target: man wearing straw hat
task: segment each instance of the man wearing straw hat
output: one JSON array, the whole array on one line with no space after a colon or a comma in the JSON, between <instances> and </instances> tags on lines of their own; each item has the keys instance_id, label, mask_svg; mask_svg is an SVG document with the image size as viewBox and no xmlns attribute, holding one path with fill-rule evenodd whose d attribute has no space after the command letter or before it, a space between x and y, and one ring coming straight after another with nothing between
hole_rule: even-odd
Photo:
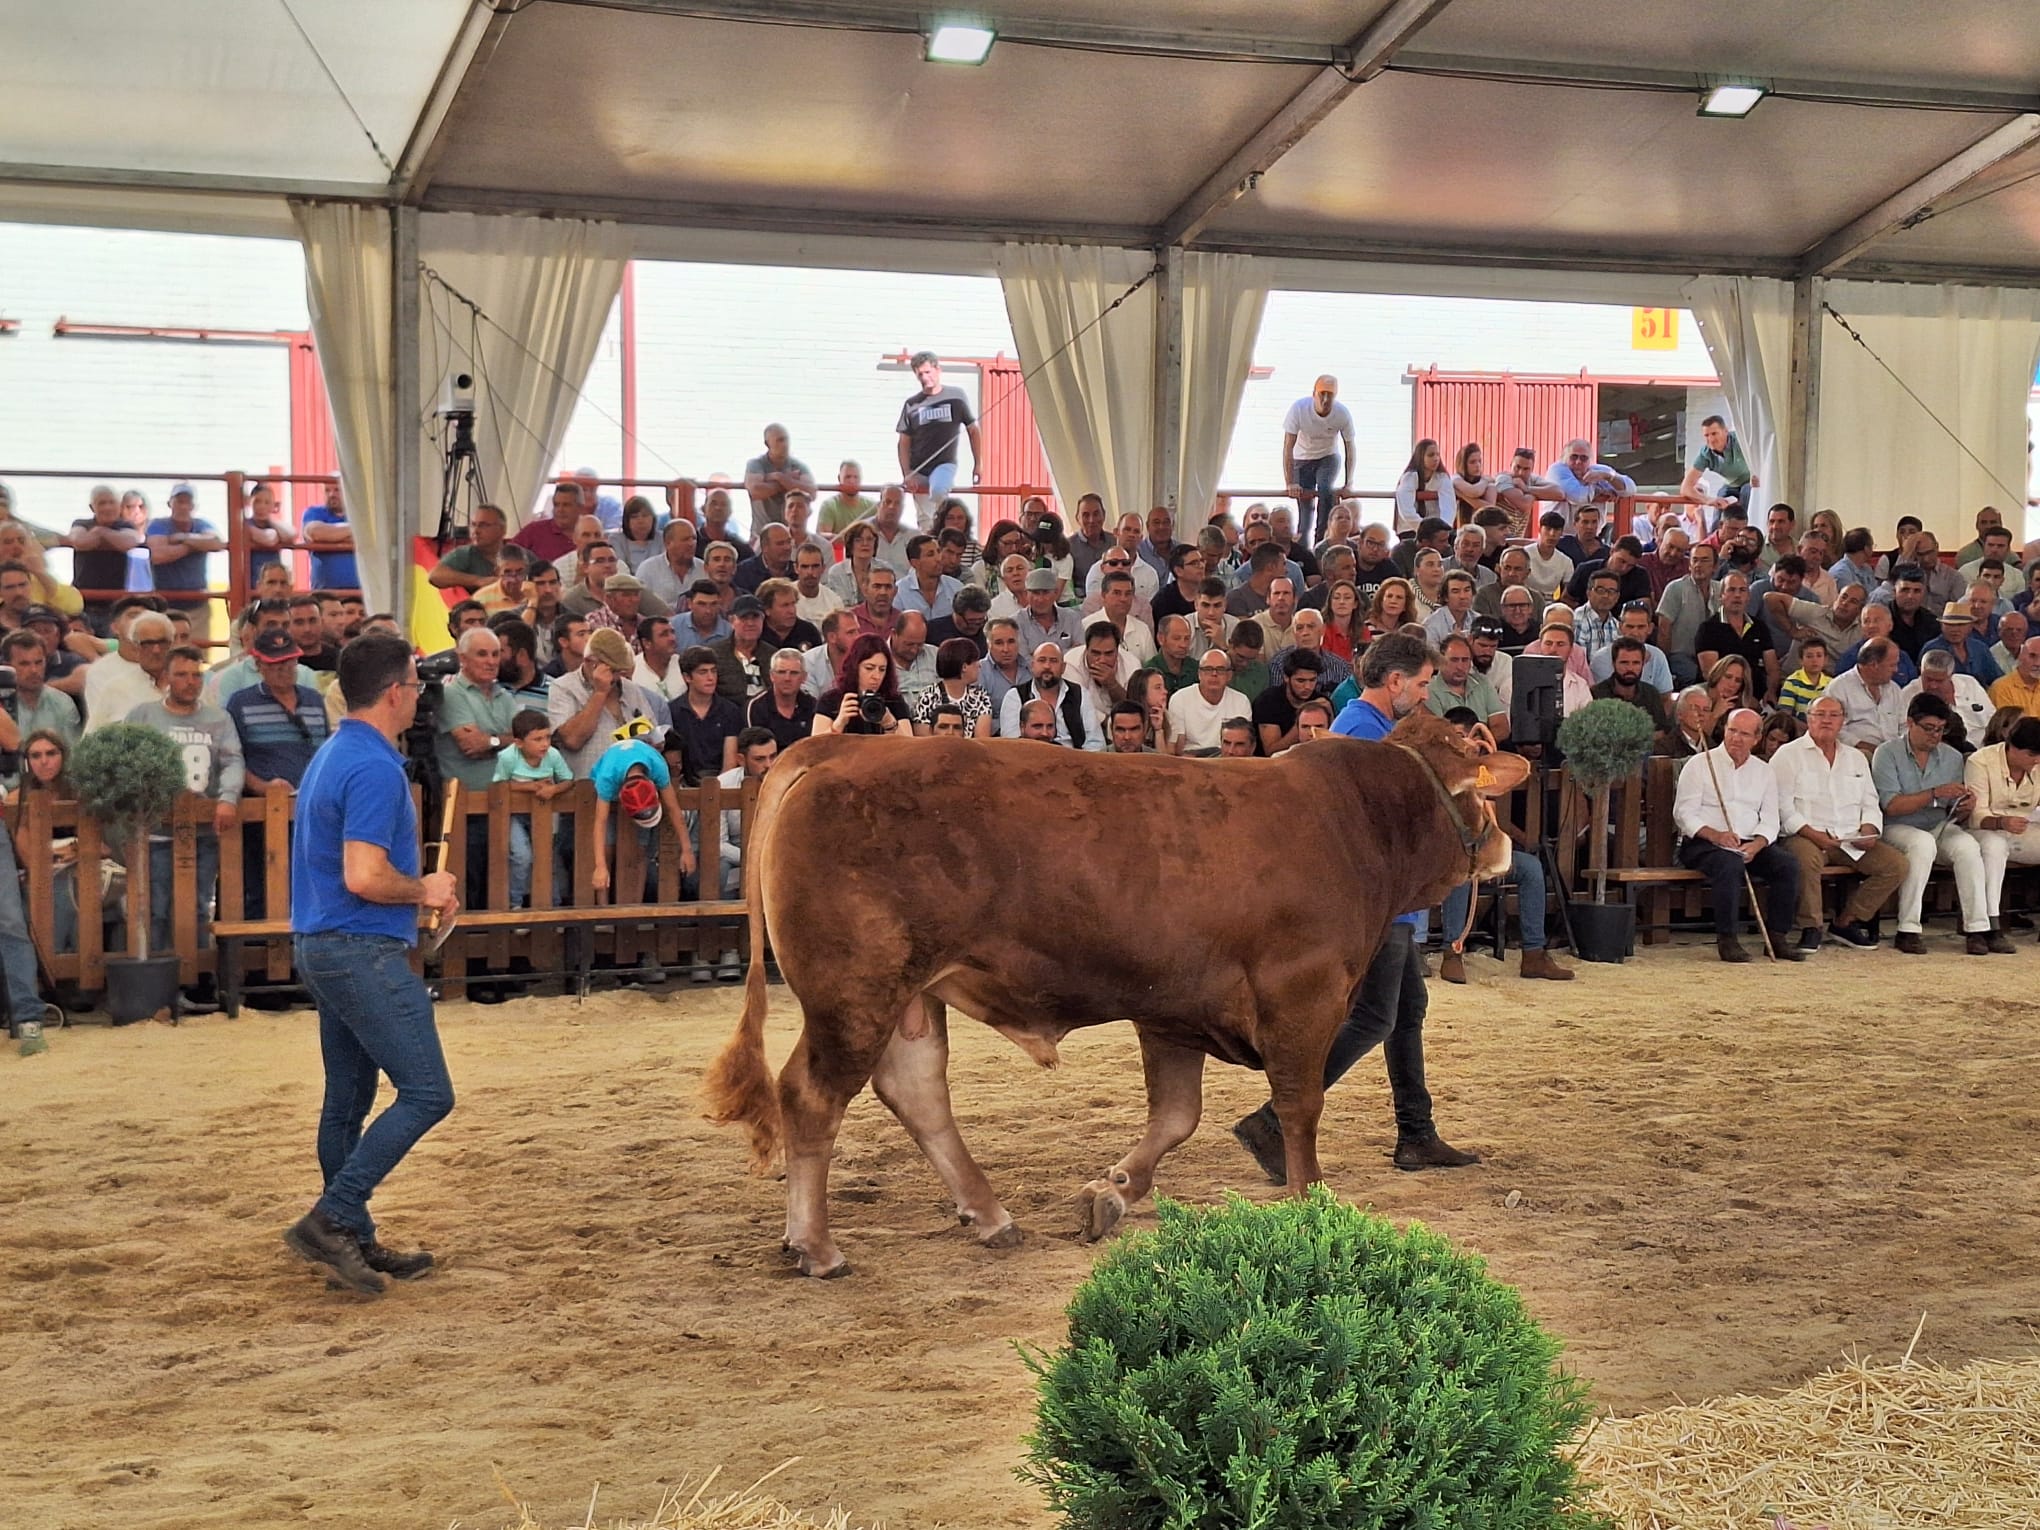
<instances>
[{"instance_id":1,"label":"man wearing straw hat","mask_svg":"<svg viewBox=\"0 0 2040 1530\"><path fill-rule=\"evenodd\" d=\"M324 1190L312 1209L283 1233L287 1246L345 1287L369 1295L384 1290L384 1276L414 1279L432 1268L430 1253L392 1251L381 1244L367 1206L372 1193L425 1133L452 1110L454 1099L429 992L410 966L421 912L452 918L459 906L454 878L443 870L420 877L418 827L400 743L415 718L420 684L410 644L396 635L373 634L354 639L339 656L337 679L348 710L333 738L314 758L299 787L292 871L294 964L317 1005L326 1087L316 1140ZM369 1124L379 1074L388 1074L397 1098Z\"/></svg>"}]
</instances>

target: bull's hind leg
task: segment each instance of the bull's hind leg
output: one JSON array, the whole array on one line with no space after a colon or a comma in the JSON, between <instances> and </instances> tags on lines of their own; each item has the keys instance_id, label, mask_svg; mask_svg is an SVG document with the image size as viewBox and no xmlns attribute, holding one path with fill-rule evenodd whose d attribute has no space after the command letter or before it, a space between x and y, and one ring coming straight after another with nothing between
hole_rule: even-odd
<instances>
[{"instance_id":1,"label":"bull's hind leg","mask_svg":"<svg viewBox=\"0 0 2040 1530\"><path fill-rule=\"evenodd\" d=\"M1204 1052L1161 1041L1142 1030L1140 1038L1148 1104L1148 1125L1142 1140L1102 1178L1086 1185L1079 1195L1080 1231L1087 1241L1096 1241L1117 1225L1129 1208L1150 1192L1159 1160L1193 1134L1201 1116Z\"/></svg>"},{"instance_id":2,"label":"bull's hind leg","mask_svg":"<svg viewBox=\"0 0 2040 1530\"><path fill-rule=\"evenodd\" d=\"M892 1031L890 1014L881 1022L810 1013L797 1043L778 1079L788 1198L785 1246L805 1275L828 1278L849 1273L849 1266L835 1245L829 1229L827 1187L832 1152L848 1102L863 1088ZM827 1037L826 1063L818 1062L809 1038L818 1034Z\"/></svg>"},{"instance_id":3,"label":"bull's hind leg","mask_svg":"<svg viewBox=\"0 0 2040 1530\"><path fill-rule=\"evenodd\" d=\"M949 1048L945 1006L919 996L910 1001L900 1027L877 1062L871 1079L875 1093L903 1124L942 1179L954 1199L960 1220L976 1227L979 1241L989 1247L1011 1247L1020 1241L1019 1231L969 1152L954 1121L946 1073Z\"/></svg>"}]
</instances>

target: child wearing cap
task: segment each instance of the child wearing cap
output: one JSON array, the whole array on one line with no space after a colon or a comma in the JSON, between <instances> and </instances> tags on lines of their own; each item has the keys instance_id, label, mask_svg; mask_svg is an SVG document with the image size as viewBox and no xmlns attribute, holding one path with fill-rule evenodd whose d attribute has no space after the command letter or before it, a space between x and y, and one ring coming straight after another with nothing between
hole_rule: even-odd
<instances>
[{"instance_id":1,"label":"child wearing cap","mask_svg":"<svg viewBox=\"0 0 2040 1530\"><path fill-rule=\"evenodd\" d=\"M609 889L609 820L612 803L620 806L647 842L647 867L654 863L659 843L655 832L670 811L680 845L680 871L683 879L694 875L695 863L691 834L675 795L669 767L662 753L644 738L628 738L612 743L597 760L590 775L595 788L593 887L598 893ZM636 901L641 889L625 901Z\"/></svg>"},{"instance_id":2,"label":"child wearing cap","mask_svg":"<svg viewBox=\"0 0 2040 1530\"><path fill-rule=\"evenodd\" d=\"M551 744L551 729L546 713L533 709L523 709L512 718L511 729L514 746L497 754L493 781L511 783L518 795L529 789L539 801L549 801L572 787L574 777L561 754ZM509 848L512 907L524 907L529 895L533 857L530 814L518 813L511 817ZM562 899L565 891L555 879L555 899Z\"/></svg>"}]
</instances>

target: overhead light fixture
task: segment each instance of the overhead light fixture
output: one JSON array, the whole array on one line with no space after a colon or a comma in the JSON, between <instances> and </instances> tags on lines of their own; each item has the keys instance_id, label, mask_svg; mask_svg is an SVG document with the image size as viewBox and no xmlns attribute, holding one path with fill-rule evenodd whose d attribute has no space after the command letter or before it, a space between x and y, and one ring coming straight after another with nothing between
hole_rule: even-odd
<instances>
[{"instance_id":1,"label":"overhead light fixture","mask_svg":"<svg viewBox=\"0 0 2040 1530\"><path fill-rule=\"evenodd\" d=\"M1703 93L1697 115L1714 117L1741 118L1747 116L1768 92L1765 86L1743 83L1714 85Z\"/></svg>"},{"instance_id":2,"label":"overhead light fixture","mask_svg":"<svg viewBox=\"0 0 2040 1530\"><path fill-rule=\"evenodd\" d=\"M939 22L931 28L926 37L925 58L928 62L980 65L984 63L996 38L995 30L973 22Z\"/></svg>"}]
</instances>

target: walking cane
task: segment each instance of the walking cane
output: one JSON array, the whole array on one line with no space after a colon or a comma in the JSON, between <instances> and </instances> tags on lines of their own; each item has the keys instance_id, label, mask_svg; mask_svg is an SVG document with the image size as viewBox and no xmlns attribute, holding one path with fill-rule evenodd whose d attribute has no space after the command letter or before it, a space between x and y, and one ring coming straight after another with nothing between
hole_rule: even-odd
<instances>
[{"instance_id":1,"label":"walking cane","mask_svg":"<svg viewBox=\"0 0 2040 1530\"><path fill-rule=\"evenodd\" d=\"M432 871L444 871L450 855L450 841L456 823L461 785L459 780L447 784L443 799L441 833L433 849ZM425 930L434 937L426 948L427 956L436 954L451 933L456 920L443 920L442 911L435 907L427 912Z\"/></svg>"},{"instance_id":2,"label":"walking cane","mask_svg":"<svg viewBox=\"0 0 2040 1530\"><path fill-rule=\"evenodd\" d=\"M1763 940L1767 958L1774 962L1777 960L1776 951L1759 903L1750 872L1748 860L1744 857L1742 865L1743 877L1752 913ZM1725 822L1729 819L1729 809L1722 791L1714 761L1712 748L1702 751L1718 801L1722 808Z\"/></svg>"}]
</instances>

